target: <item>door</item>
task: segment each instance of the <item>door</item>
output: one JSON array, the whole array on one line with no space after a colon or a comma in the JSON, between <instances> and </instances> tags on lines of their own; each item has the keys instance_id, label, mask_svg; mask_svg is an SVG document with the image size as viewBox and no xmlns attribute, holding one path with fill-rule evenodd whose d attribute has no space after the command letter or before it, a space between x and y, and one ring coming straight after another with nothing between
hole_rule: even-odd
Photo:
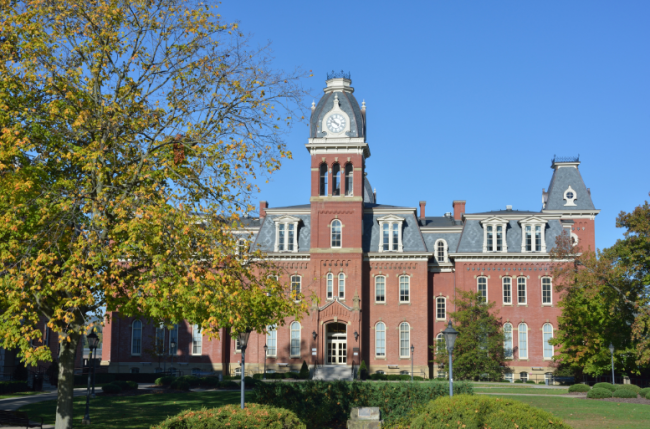
<instances>
[{"instance_id":1,"label":"door","mask_svg":"<svg viewBox=\"0 0 650 429\"><path fill-rule=\"evenodd\" d=\"M347 363L347 340L338 338L329 338L327 345L327 364L334 365Z\"/></svg>"}]
</instances>

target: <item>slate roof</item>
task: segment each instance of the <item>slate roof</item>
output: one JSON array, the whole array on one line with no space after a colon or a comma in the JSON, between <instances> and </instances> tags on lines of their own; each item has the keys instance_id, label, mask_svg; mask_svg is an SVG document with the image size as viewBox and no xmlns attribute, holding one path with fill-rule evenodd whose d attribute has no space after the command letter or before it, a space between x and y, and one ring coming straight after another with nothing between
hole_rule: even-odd
<instances>
[{"instance_id":1,"label":"slate roof","mask_svg":"<svg viewBox=\"0 0 650 429\"><path fill-rule=\"evenodd\" d=\"M538 211L514 210L494 210L492 211L483 212L475 213L468 213L466 214L483 215L495 216L504 215L513 215L513 214L517 215L521 214L526 215L540 215L543 213Z\"/></svg>"},{"instance_id":2,"label":"slate roof","mask_svg":"<svg viewBox=\"0 0 650 429\"><path fill-rule=\"evenodd\" d=\"M420 226L425 227L453 227L462 225L462 221L457 221L452 217L440 216L442 217L426 217L423 219L419 219Z\"/></svg>"},{"instance_id":3,"label":"slate roof","mask_svg":"<svg viewBox=\"0 0 650 429\"><path fill-rule=\"evenodd\" d=\"M359 105L353 94L349 92L337 92L326 93L319 101L315 109L312 113L310 121L310 138L321 138L326 136L322 131L322 121L324 116L333 108L335 96L338 96L339 104L340 108L347 114L350 119L350 131L346 133L348 137L356 138L365 137L365 122Z\"/></svg>"},{"instance_id":4,"label":"slate roof","mask_svg":"<svg viewBox=\"0 0 650 429\"><path fill-rule=\"evenodd\" d=\"M405 218L402 237L403 249L404 252L426 252L427 249L414 214L410 213L406 215L400 213L396 215ZM386 215L383 214L374 214L366 213L363 217L363 228L364 226L362 246L364 252L379 252L380 230L379 224L377 219ZM394 207L392 206L384 206L387 207Z\"/></svg>"},{"instance_id":5,"label":"slate roof","mask_svg":"<svg viewBox=\"0 0 650 429\"><path fill-rule=\"evenodd\" d=\"M422 234L426 244L427 250L430 252L435 252L435 244L437 240L442 239L446 241L448 248L448 253L451 254L456 252L461 235L460 233L425 233Z\"/></svg>"},{"instance_id":6,"label":"slate roof","mask_svg":"<svg viewBox=\"0 0 650 429\"><path fill-rule=\"evenodd\" d=\"M457 249L457 253L469 253L482 252L483 246L483 227L480 223L480 220L467 220ZM521 227L517 220L510 220L506 228L506 233L507 253L521 253ZM561 222L556 219L548 220L545 230L546 238L545 236L547 252L555 245L556 237L561 234L563 229Z\"/></svg>"},{"instance_id":7,"label":"slate roof","mask_svg":"<svg viewBox=\"0 0 650 429\"><path fill-rule=\"evenodd\" d=\"M545 209L548 210L595 210L594 204L578 169L573 167L563 167L561 168L556 168L551 179L548 191L548 197ZM575 206L565 206L564 194L570 185L575 192L577 198L574 200Z\"/></svg>"},{"instance_id":8,"label":"slate roof","mask_svg":"<svg viewBox=\"0 0 650 429\"><path fill-rule=\"evenodd\" d=\"M376 203L374 196L374 193L371 185L367 177L364 177L363 192L363 202L366 203Z\"/></svg>"}]
</instances>

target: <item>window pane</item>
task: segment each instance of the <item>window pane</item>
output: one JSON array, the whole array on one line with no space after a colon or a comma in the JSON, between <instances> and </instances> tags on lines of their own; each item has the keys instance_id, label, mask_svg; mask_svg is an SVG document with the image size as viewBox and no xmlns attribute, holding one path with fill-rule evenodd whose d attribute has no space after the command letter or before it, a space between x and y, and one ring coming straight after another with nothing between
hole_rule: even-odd
<instances>
[{"instance_id":1,"label":"window pane","mask_svg":"<svg viewBox=\"0 0 650 429\"><path fill-rule=\"evenodd\" d=\"M335 163L332 168L332 177L333 181L332 194L334 196L339 196L340 194L340 180L341 176L340 167L338 163Z\"/></svg>"},{"instance_id":2,"label":"window pane","mask_svg":"<svg viewBox=\"0 0 650 429\"><path fill-rule=\"evenodd\" d=\"M510 304L512 303L511 278L509 277L504 277L503 280L503 303L506 304Z\"/></svg>"},{"instance_id":3,"label":"window pane","mask_svg":"<svg viewBox=\"0 0 650 429\"><path fill-rule=\"evenodd\" d=\"M375 343L376 356L381 357L386 357L385 346L386 342L385 335L385 327L384 323L379 322L376 326L376 345Z\"/></svg>"},{"instance_id":4,"label":"window pane","mask_svg":"<svg viewBox=\"0 0 650 429\"><path fill-rule=\"evenodd\" d=\"M401 278L400 276L400 301L403 302L408 302L410 299L410 277L406 276L402 276Z\"/></svg>"},{"instance_id":5,"label":"window pane","mask_svg":"<svg viewBox=\"0 0 650 429\"><path fill-rule=\"evenodd\" d=\"M276 325L272 325L267 327L267 345L268 349L267 350L268 356L276 356L277 352L277 334Z\"/></svg>"},{"instance_id":6,"label":"window pane","mask_svg":"<svg viewBox=\"0 0 650 429\"><path fill-rule=\"evenodd\" d=\"M551 359L553 355L553 346L549 342L553 334L553 330L552 325L546 323L543 327L543 357L546 359Z\"/></svg>"},{"instance_id":7,"label":"window pane","mask_svg":"<svg viewBox=\"0 0 650 429\"><path fill-rule=\"evenodd\" d=\"M504 325L504 349L506 358L513 358L513 346L512 341L513 343L512 332L512 326L509 322Z\"/></svg>"},{"instance_id":8,"label":"window pane","mask_svg":"<svg viewBox=\"0 0 650 429\"><path fill-rule=\"evenodd\" d=\"M437 254L437 258L438 262L445 262L445 242L443 241L439 241L438 244Z\"/></svg>"},{"instance_id":9,"label":"window pane","mask_svg":"<svg viewBox=\"0 0 650 429\"><path fill-rule=\"evenodd\" d=\"M329 299L333 298L333 275L332 273L328 273L327 276L327 298Z\"/></svg>"},{"instance_id":10,"label":"window pane","mask_svg":"<svg viewBox=\"0 0 650 429\"><path fill-rule=\"evenodd\" d=\"M518 303L521 304L526 304L526 278L522 277L518 277Z\"/></svg>"},{"instance_id":11,"label":"window pane","mask_svg":"<svg viewBox=\"0 0 650 429\"><path fill-rule=\"evenodd\" d=\"M279 224L278 227L278 232L279 230L278 237L278 250L283 251L285 250L285 224Z\"/></svg>"},{"instance_id":12,"label":"window pane","mask_svg":"<svg viewBox=\"0 0 650 429\"><path fill-rule=\"evenodd\" d=\"M436 318L439 319L446 319L446 302L445 298L439 297L436 300Z\"/></svg>"},{"instance_id":13,"label":"window pane","mask_svg":"<svg viewBox=\"0 0 650 429\"><path fill-rule=\"evenodd\" d=\"M341 222L338 220L334 220L331 225L331 247L341 247Z\"/></svg>"},{"instance_id":14,"label":"window pane","mask_svg":"<svg viewBox=\"0 0 650 429\"><path fill-rule=\"evenodd\" d=\"M294 250L294 229L295 225L293 224L288 224L287 227L288 228L287 245L286 243L287 250L292 251Z\"/></svg>"},{"instance_id":15,"label":"window pane","mask_svg":"<svg viewBox=\"0 0 650 429\"><path fill-rule=\"evenodd\" d=\"M157 354L161 354L163 353L165 349L164 345L165 331L164 327L159 327L161 328L156 328L155 337L155 346L156 350L155 350Z\"/></svg>"},{"instance_id":16,"label":"window pane","mask_svg":"<svg viewBox=\"0 0 650 429\"><path fill-rule=\"evenodd\" d=\"M345 298L345 275L342 273L339 274L338 287L338 295L341 299Z\"/></svg>"},{"instance_id":17,"label":"window pane","mask_svg":"<svg viewBox=\"0 0 650 429\"><path fill-rule=\"evenodd\" d=\"M399 224L397 223L393 223L392 226L392 250L394 251L398 251L399 249Z\"/></svg>"},{"instance_id":18,"label":"window pane","mask_svg":"<svg viewBox=\"0 0 650 429\"><path fill-rule=\"evenodd\" d=\"M375 288L376 302L385 302L385 277L381 276L377 277L375 277Z\"/></svg>"},{"instance_id":19,"label":"window pane","mask_svg":"<svg viewBox=\"0 0 650 429\"><path fill-rule=\"evenodd\" d=\"M133 322L132 329L132 354L136 355L141 354L142 338L142 322L138 320Z\"/></svg>"},{"instance_id":20,"label":"window pane","mask_svg":"<svg viewBox=\"0 0 650 429\"><path fill-rule=\"evenodd\" d=\"M328 177L327 166L326 164L321 164L320 169L320 192L319 192L321 196L326 196L327 194L327 187L328 183L327 178Z\"/></svg>"},{"instance_id":21,"label":"window pane","mask_svg":"<svg viewBox=\"0 0 650 429\"><path fill-rule=\"evenodd\" d=\"M178 326L176 323L170 331L170 352L173 354L177 354L178 350ZM172 347L172 343L176 344L174 345L176 346Z\"/></svg>"},{"instance_id":22,"label":"window pane","mask_svg":"<svg viewBox=\"0 0 650 429\"><path fill-rule=\"evenodd\" d=\"M543 304L552 304L551 289L551 279L545 276L542 280L542 292Z\"/></svg>"},{"instance_id":23,"label":"window pane","mask_svg":"<svg viewBox=\"0 0 650 429\"><path fill-rule=\"evenodd\" d=\"M492 226L487 226L487 250L489 251L493 251L493 230Z\"/></svg>"},{"instance_id":24,"label":"window pane","mask_svg":"<svg viewBox=\"0 0 650 429\"><path fill-rule=\"evenodd\" d=\"M353 194L353 168L352 164L348 163L345 168L345 178L346 186L345 195L348 196L352 196Z\"/></svg>"},{"instance_id":25,"label":"window pane","mask_svg":"<svg viewBox=\"0 0 650 429\"><path fill-rule=\"evenodd\" d=\"M527 325L523 324L519 324L519 358L528 358L527 339Z\"/></svg>"},{"instance_id":26,"label":"window pane","mask_svg":"<svg viewBox=\"0 0 650 429\"><path fill-rule=\"evenodd\" d=\"M197 325L193 325L192 328L192 354L194 355L198 355L202 353L202 337L199 326Z\"/></svg>"},{"instance_id":27,"label":"window pane","mask_svg":"<svg viewBox=\"0 0 650 429\"><path fill-rule=\"evenodd\" d=\"M532 239L531 226L529 225L525 227L525 245L526 251L531 251L532 249Z\"/></svg>"},{"instance_id":28,"label":"window pane","mask_svg":"<svg viewBox=\"0 0 650 429\"><path fill-rule=\"evenodd\" d=\"M389 234L389 224L383 224L382 229L382 246L384 251L388 251L390 249L389 244L390 237Z\"/></svg>"},{"instance_id":29,"label":"window pane","mask_svg":"<svg viewBox=\"0 0 650 429\"><path fill-rule=\"evenodd\" d=\"M300 294L301 292L301 277L299 276L292 276L291 279L291 284L292 292L294 292L295 290L296 295ZM295 298L298 299L298 297Z\"/></svg>"},{"instance_id":30,"label":"window pane","mask_svg":"<svg viewBox=\"0 0 650 429\"><path fill-rule=\"evenodd\" d=\"M476 280L478 280L478 292L482 301L483 302L487 302L487 278L483 277L480 277Z\"/></svg>"},{"instance_id":31,"label":"window pane","mask_svg":"<svg viewBox=\"0 0 650 429\"><path fill-rule=\"evenodd\" d=\"M410 350L409 352L410 344L410 331L408 323L401 323L400 326L400 357L410 357Z\"/></svg>"},{"instance_id":32,"label":"window pane","mask_svg":"<svg viewBox=\"0 0 650 429\"><path fill-rule=\"evenodd\" d=\"M541 252L541 225L540 227L539 225L535 227L535 250L539 252L540 250Z\"/></svg>"},{"instance_id":33,"label":"window pane","mask_svg":"<svg viewBox=\"0 0 650 429\"><path fill-rule=\"evenodd\" d=\"M497 229L496 246L496 251L502 251L502 226L500 225L495 229Z\"/></svg>"},{"instance_id":34,"label":"window pane","mask_svg":"<svg viewBox=\"0 0 650 429\"><path fill-rule=\"evenodd\" d=\"M300 323L294 321L291 325L291 351L290 349L291 356L300 356Z\"/></svg>"}]
</instances>

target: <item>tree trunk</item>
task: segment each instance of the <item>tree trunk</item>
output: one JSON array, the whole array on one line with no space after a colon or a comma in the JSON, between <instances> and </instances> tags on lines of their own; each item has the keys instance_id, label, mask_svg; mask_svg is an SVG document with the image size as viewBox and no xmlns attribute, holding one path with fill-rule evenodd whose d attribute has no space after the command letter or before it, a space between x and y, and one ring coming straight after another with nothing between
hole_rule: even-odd
<instances>
[{"instance_id":1,"label":"tree trunk","mask_svg":"<svg viewBox=\"0 0 650 429\"><path fill-rule=\"evenodd\" d=\"M59 374L57 390L58 392L55 429L72 429L73 409L74 373L74 369L76 350L81 335L73 333L69 335L70 341L68 341L62 336L60 344Z\"/></svg>"}]
</instances>

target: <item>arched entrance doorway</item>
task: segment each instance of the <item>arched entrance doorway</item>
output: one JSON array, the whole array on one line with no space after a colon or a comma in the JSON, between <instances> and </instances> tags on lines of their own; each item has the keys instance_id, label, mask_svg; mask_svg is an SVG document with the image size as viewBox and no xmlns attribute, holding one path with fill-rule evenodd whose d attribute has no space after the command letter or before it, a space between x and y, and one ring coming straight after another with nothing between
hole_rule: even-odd
<instances>
[{"instance_id":1,"label":"arched entrance doorway","mask_svg":"<svg viewBox=\"0 0 650 429\"><path fill-rule=\"evenodd\" d=\"M326 349L327 353L326 358L326 364L331 365L343 365L347 364L347 325L342 323L332 323L325 326L327 330L326 339Z\"/></svg>"}]
</instances>

